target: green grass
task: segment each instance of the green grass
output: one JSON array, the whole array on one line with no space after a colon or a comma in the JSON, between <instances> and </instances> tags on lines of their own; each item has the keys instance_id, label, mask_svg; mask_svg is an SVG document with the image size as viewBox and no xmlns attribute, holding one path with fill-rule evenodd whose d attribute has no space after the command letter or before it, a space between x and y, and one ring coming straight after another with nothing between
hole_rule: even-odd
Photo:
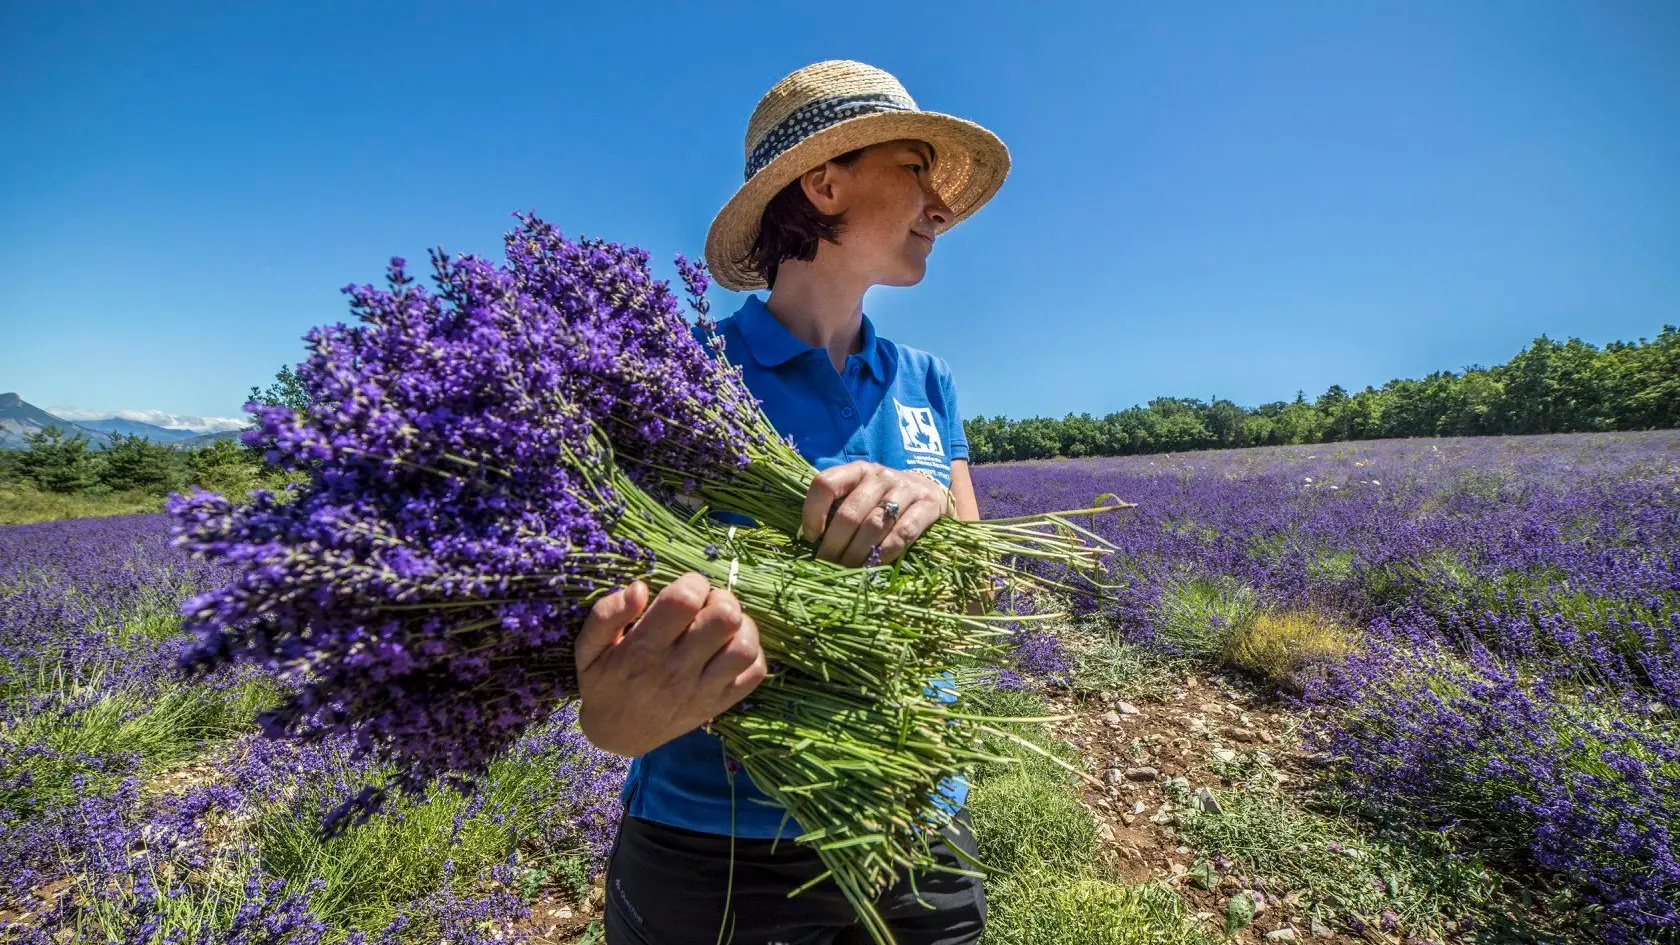
<instances>
[{"instance_id":1,"label":"green grass","mask_svg":"<svg viewBox=\"0 0 1680 945\"><path fill-rule=\"evenodd\" d=\"M0 481L0 524L19 524L64 519L158 512L163 510L164 497L140 491L115 492L102 495L52 493L41 490L28 483Z\"/></svg>"},{"instance_id":2,"label":"green grass","mask_svg":"<svg viewBox=\"0 0 1680 945\"><path fill-rule=\"evenodd\" d=\"M1164 697L1172 691L1171 681L1190 665L1184 657L1166 653L1154 646L1144 646L1121 638L1102 615L1070 616L1067 600L1057 595L1045 594L1038 597L1037 606L1042 611L1058 611L1065 615L1037 628L1058 636L1071 664L1070 687L1076 695L1089 696L1105 692L1129 699Z\"/></svg>"},{"instance_id":3,"label":"green grass","mask_svg":"<svg viewBox=\"0 0 1680 945\"><path fill-rule=\"evenodd\" d=\"M1182 662L1152 649L1109 636L1093 637L1083 634L1063 635L1063 643L1073 664L1072 689L1082 696L1106 691L1128 699L1165 697L1171 690L1171 680L1182 674Z\"/></svg>"},{"instance_id":4,"label":"green grass","mask_svg":"<svg viewBox=\"0 0 1680 945\"><path fill-rule=\"evenodd\" d=\"M216 934L227 930L246 899L244 877L257 865L250 856L237 857L224 868L208 872L190 895L147 897L143 905L135 899L132 890L105 890L104 894L81 896L73 913L75 921L71 937L58 940L79 943L136 941L135 929L144 920L137 917L154 911L158 919L158 937L137 940L148 942L163 941L165 936L180 933L179 942L227 942L226 936ZM154 882L163 887L162 877L155 877Z\"/></svg>"},{"instance_id":5,"label":"green grass","mask_svg":"<svg viewBox=\"0 0 1680 945\"><path fill-rule=\"evenodd\" d=\"M1223 810L1217 814L1188 809L1180 812L1181 835L1209 857L1222 856L1232 861L1227 873L1264 878L1268 892L1303 891L1300 910L1333 925L1351 915L1370 923L1380 923L1383 911L1392 912L1413 936L1439 939L1460 918L1473 914L1506 930L1522 925L1508 916L1499 882L1475 855L1456 848L1444 833L1415 831L1399 826L1384 836L1358 827L1325 799L1325 811L1305 808L1278 790L1271 766L1248 754L1220 772L1240 782L1235 789L1214 792Z\"/></svg>"},{"instance_id":6,"label":"green grass","mask_svg":"<svg viewBox=\"0 0 1680 945\"><path fill-rule=\"evenodd\" d=\"M982 941L988 945L1061 945L1068 943L1197 943L1203 939L1186 917L1179 896L1164 887L1119 883L1101 860L1096 821L1080 803L1080 780L1038 753L1008 743L999 750L1018 759L1015 765L994 765L977 771L968 802L979 846L979 859L993 870L987 877L988 925ZM1000 715L1025 716L1048 714L1048 705L1032 692L967 690L964 697L974 699L987 711ZM1078 757L1071 747L1053 740L1040 724L1016 723L1011 731L1075 763Z\"/></svg>"},{"instance_id":7,"label":"green grass","mask_svg":"<svg viewBox=\"0 0 1680 945\"><path fill-rule=\"evenodd\" d=\"M123 616L110 631L110 636L121 645L145 645L147 649L181 634L181 616L170 607L160 606L161 602L155 600Z\"/></svg>"},{"instance_id":8,"label":"green grass","mask_svg":"<svg viewBox=\"0 0 1680 945\"><path fill-rule=\"evenodd\" d=\"M0 739L14 745L42 744L58 755L27 757L22 766L31 776L27 785L0 791L0 810L19 818L109 789L130 769L149 775L194 759L214 744L250 730L257 713L274 702L272 686L255 680L221 692L188 685L151 698L130 692L115 692L68 714L45 710L1 732ZM85 786L76 788L78 775Z\"/></svg>"},{"instance_id":9,"label":"green grass","mask_svg":"<svg viewBox=\"0 0 1680 945\"><path fill-rule=\"evenodd\" d=\"M1182 900L1174 891L1158 885L1124 884L1097 878L1057 877L1049 881L1036 877L1005 877L988 883L989 908L988 923L982 941L988 945L1197 945L1207 940L1188 918Z\"/></svg>"},{"instance_id":10,"label":"green grass","mask_svg":"<svg viewBox=\"0 0 1680 945\"><path fill-rule=\"evenodd\" d=\"M1170 589L1163 595L1160 618L1160 639L1183 653L1217 658L1224 649L1227 639L1253 619L1258 610L1257 596L1251 588L1227 578L1199 577L1184 582Z\"/></svg>"},{"instance_id":11,"label":"green grass","mask_svg":"<svg viewBox=\"0 0 1680 945\"><path fill-rule=\"evenodd\" d=\"M1350 550L1328 550L1319 552L1307 562L1307 571L1316 581L1333 584L1345 581L1353 577L1355 573L1355 553Z\"/></svg>"},{"instance_id":12,"label":"green grass","mask_svg":"<svg viewBox=\"0 0 1680 945\"><path fill-rule=\"evenodd\" d=\"M449 836L455 815L463 811L467 800L449 788L438 788L420 802L400 801L391 805L390 814L378 817L335 838L323 840L318 836L319 822L314 816L301 816L289 805L270 810L254 833L265 866L297 888L316 878L325 883L311 898L315 913L333 927L357 928L376 933L394 919L403 904L428 894L445 882L444 861L453 861L456 884L507 858L513 843L510 823L496 824L487 815L467 819L454 843Z\"/></svg>"},{"instance_id":13,"label":"green grass","mask_svg":"<svg viewBox=\"0 0 1680 945\"><path fill-rule=\"evenodd\" d=\"M1097 824L1078 802L1077 792L1068 789L1064 773L1043 763L1026 763L990 777L970 802L982 862L1000 872L1011 875L1047 871L1067 871L1070 865L1091 863L1098 855Z\"/></svg>"},{"instance_id":14,"label":"green grass","mask_svg":"<svg viewBox=\"0 0 1680 945\"><path fill-rule=\"evenodd\" d=\"M163 512L165 495L141 490L106 492L57 493L39 489L32 482L0 479L0 524L22 524L63 519ZM288 483L304 481L307 477L304 473L275 470L264 471L244 465L223 470L201 484L203 488L221 493L239 502L251 490L262 487L280 494Z\"/></svg>"},{"instance_id":15,"label":"green grass","mask_svg":"<svg viewBox=\"0 0 1680 945\"><path fill-rule=\"evenodd\" d=\"M83 664L67 663L59 652L46 650L7 665L0 696L9 701L45 695L47 704L34 713L0 725L0 742L10 746L44 745L50 754L26 756L21 766L30 776L26 786L14 786L0 792L0 810L7 816L24 817L80 796L104 792L129 773L148 776L195 759L217 744L252 730L257 713L277 702L278 690L269 679L250 679L222 690L191 683L164 687L161 692L142 692L131 688L107 689L121 652ZM142 605L101 631L117 642L146 650L180 633L180 616L163 607Z\"/></svg>"},{"instance_id":16,"label":"green grass","mask_svg":"<svg viewBox=\"0 0 1680 945\"><path fill-rule=\"evenodd\" d=\"M440 786L420 800L398 799L387 813L329 840L318 836L318 816L299 812L320 809L345 795L344 786L331 783L309 785L294 802L273 807L262 816L252 832L266 869L297 889L318 878L325 886L310 896L314 911L332 927L379 932L394 919L405 904L434 892L447 882L456 892L467 892L483 870L506 861L517 845L525 855L526 879L537 884L560 878L573 894L584 893L588 859L581 847L532 848L531 838L545 826L544 818L559 804L562 820L568 817L564 803L573 785L555 775L559 754L506 757L492 764L481 785L486 800L478 814L464 818L459 833L451 837L455 818L466 811L467 800L455 790ZM414 941L426 940L427 930L416 926L408 930ZM445 877L444 861L452 863L452 875ZM374 772L368 780L382 779L386 772Z\"/></svg>"}]
</instances>

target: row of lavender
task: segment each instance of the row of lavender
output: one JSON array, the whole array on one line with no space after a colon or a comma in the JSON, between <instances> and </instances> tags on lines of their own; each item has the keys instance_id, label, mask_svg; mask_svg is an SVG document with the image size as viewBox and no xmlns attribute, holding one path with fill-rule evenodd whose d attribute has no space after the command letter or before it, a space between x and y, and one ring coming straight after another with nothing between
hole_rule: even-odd
<instances>
[{"instance_id":1,"label":"row of lavender","mask_svg":"<svg viewBox=\"0 0 1680 945\"><path fill-rule=\"evenodd\" d=\"M566 712L528 734L488 776L484 791L468 803L449 790L406 806L389 823L325 843L311 832L328 810L380 775L335 741L303 749L256 736L255 714L284 695L260 668L226 669L183 683L175 666L189 639L179 631L178 601L227 577L171 548L164 515L95 519L0 528L0 939L25 941L248 942L374 941L499 940L528 919L528 899L542 888L584 880L599 863L615 827L622 762L587 745Z\"/></svg>"},{"instance_id":2,"label":"row of lavender","mask_svg":"<svg viewBox=\"0 0 1680 945\"><path fill-rule=\"evenodd\" d=\"M1174 650L1187 646L1170 619L1186 588L1216 586L1232 599L1253 601L1249 614L1317 614L1354 629L1348 646L1302 679L1309 745L1322 753L1332 782L1372 810L1442 827L1459 840L1508 863L1542 867L1574 897L1584 921L1611 941L1666 942L1680 923L1680 535L1680 431L1494 439L1412 440L978 468L975 477L985 515L1000 516L1065 506L1070 498L1113 491L1142 506L1127 519L1095 526L1123 549L1116 572L1120 590L1088 595L1079 605L1105 611L1130 638Z\"/></svg>"}]
</instances>

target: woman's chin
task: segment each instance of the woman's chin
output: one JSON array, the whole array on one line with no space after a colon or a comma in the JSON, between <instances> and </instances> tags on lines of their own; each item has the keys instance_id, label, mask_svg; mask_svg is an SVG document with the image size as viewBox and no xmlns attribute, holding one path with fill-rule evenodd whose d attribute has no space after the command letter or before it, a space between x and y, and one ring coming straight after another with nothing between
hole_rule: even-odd
<instances>
[{"instance_id":1,"label":"woman's chin","mask_svg":"<svg viewBox=\"0 0 1680 945\"><path fill-rule=\"evenodd\" d=\"M899 287L913 286L922 281L925 276L927 268L926 260L917 260L909 263L890 280L883 284Z\"/></svg>"}]
</instances>

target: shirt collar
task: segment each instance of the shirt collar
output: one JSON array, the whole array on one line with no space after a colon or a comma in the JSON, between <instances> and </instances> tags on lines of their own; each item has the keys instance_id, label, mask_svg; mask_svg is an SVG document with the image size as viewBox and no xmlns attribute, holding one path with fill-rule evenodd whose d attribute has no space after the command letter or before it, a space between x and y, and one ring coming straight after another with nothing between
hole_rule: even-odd
<instances>
[{"instance_id":1,"label":"shirt collar","mask_svg":"<svg viewBox=\"0 0 1680 945\"><path fill-rule=\"evenodd\" d=\"M766 367L779 366L805 353L818 350L795 336L780 322L757 294L748 296L738 313L742 336L754 360ZM876 378L884 377L884 369L878 336L870 319L863 314L861 326L861 350L857 356L865 363Z\"/></svg>"}]
</instances>

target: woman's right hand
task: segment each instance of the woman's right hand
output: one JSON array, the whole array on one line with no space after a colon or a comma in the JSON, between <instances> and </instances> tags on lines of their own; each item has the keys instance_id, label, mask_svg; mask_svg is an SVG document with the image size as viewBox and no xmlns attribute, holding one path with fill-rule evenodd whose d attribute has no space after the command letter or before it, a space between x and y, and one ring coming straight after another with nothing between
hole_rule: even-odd
<instances>
[{"instance_id":1,"label":"woman's right hand","mask_svg":"<svg viewBox=\"0 0 1680 945\"><path fill-rule=\"evenodd\" d=\"M766 676L766 664L756 625L730 590L711 587L705 576L692 571L667 586L648 604L649 587L639 580L597 601L585 621L575 645L580 700L579 725L588 740L598 748L624 756L639 756L702 725L746 697Z\"/></svg>"}]
</instances>

